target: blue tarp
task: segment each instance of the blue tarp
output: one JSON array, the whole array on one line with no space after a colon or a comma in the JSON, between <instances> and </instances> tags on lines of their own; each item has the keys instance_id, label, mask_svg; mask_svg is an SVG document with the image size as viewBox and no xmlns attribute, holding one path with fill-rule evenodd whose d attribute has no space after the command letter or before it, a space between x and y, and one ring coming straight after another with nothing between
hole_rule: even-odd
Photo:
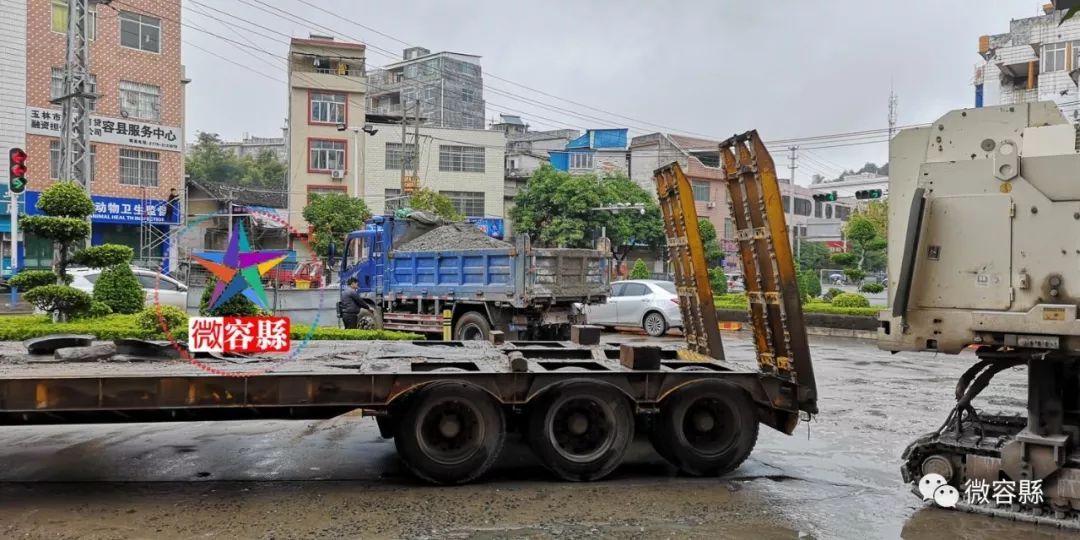
<instances>
[{"instance_id":1,"label":"blue tarp","mask_svg":"<svg viewBox=\"0 0 1080 540\"><path fill-rule=\"evenodd\" d=\"M550 164L556 169L562 171L569 171L569 154L564 151L549 151Z\"/></svg>"},{"instance_id":2,"label":"blue tarp","mask_svg":"<svg viewBox=\"0 0 1080 540\"><path fill-rule=\"evenodd\" d=\"M602 129L600 130L592 130L593 137L592 144L592 148L599 149L611 148L624 149L627 147L627 139L628 129Z\"/></svg>"}]
</instances>

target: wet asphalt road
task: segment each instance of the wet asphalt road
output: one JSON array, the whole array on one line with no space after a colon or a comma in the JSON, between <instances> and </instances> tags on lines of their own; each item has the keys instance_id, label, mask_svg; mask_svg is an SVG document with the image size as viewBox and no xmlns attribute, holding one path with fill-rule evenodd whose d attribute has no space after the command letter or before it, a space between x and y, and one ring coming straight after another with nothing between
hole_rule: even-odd
<instances>
[{"instance_id":1,"label":"wet asphalt road","mask_svg":"<svg viewBox=\"0 0 1080 540\"><path fill-rule=\"evenodd\" d=\"M556 483L535 464L521 443L509 444L499 465L478 485L439 489L415 482L397 463L392 442L380 439L373 420L349 415L326 421L281 421L32 427L4 428L0 444L0 536L7 538L225 537L238 538L369 537L453 538L562 537L677 538L973 538L1074 538L1072 534L927 507L899 481L899 456L908 442L940 425L949 408L956 379L974 356L886 354L863 340L812 338L812 348L819 387L821 414L790 437L765 429L750 460L727 479L680 478L641 441L636 443L625 465L605 481L591 484ZM1024 373L1019 370L1001 373L976 404L987 411L1018 411L1023 407ZM752 349L746 334L724 334L728 360L750 362ZM644 336L618 334L608 340L646 340Z\"/></svg>"}]
</instances>

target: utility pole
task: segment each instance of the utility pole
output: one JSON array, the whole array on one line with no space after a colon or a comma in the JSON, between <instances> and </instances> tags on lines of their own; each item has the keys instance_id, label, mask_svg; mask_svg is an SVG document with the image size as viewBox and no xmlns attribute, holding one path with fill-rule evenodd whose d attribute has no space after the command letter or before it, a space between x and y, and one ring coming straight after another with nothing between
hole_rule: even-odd
<instances>
[{"instance_id":1,"label":"utility pole","mask_svg":"<svg viewBox=\"0 0 1080 540\"><path fill-rule=\"evenodd\" d=\"M789 158L790 161L789 166L790 187L789 192L789 200L792 207L791 215L795 216L794 207L795 202L794 199L795 174L798 147L796 144L788 147L790 153ZM794 223L791 227L792 232L791 237L792 241L795 245L796 251L796 261L798 261L801 253L801 242L798 233L798 225ZM785 207L785 212L788 210Z\"/></svg>"},{"instance_id":2,"label":"utility pole","mask_svg":"<svg viewBox=\"0 0 1080 540\"><path fill-rule=\"evenodd\" d=\"M889 127L888 132L890 142L894 134L897 121L897 106L898 100L897 96L892 88L890 88L890 92L888 110L888 123Z\"/></svg>"},{"instance_id":3,"label":"utility pole","mask_svg":"<svg viewBox=\"0 0 1080 540\"><path fill-rule=\"evenodd\" d=\"M413 136L414 146L414 152L412 161L413 167L412 176L415 190L419 188L418 172L419 164L419 153L420 137L419 133L420 121L420 111L419 88L418 91L417 98L414 105L416 110L415 111L414 138Z\"/></svg>"},{"instance_id":4,"label":"utility pole","mask_svg":"<svg viewBox=\"0 0 1080 540\"><path fill-rule=\"evenodd\" d=\"M67 0L68 8L68 29L66 38L66 57L64 73L64 93L51 102L62 104L62 128L60 162L61 179L77 182L89 192L90 182L89 116L92 102L97 96L90 92L89 57L87 32L89 4L102 3L97 0Z\"/></svg>"},{"instance_id":5,"label":"utility pole","mask_svg":"<svg viewBox=\"0 0 1080 540\"><path fill-rule=\"evenodd\" d=\"M407 103L402 99L402 110L401 123L402 127L401 138L401 166L400 175L401 193L405 195L406 189L406 163L408 160L409 155L406 138L407 136Z\"/></svg>"}]
</instances>

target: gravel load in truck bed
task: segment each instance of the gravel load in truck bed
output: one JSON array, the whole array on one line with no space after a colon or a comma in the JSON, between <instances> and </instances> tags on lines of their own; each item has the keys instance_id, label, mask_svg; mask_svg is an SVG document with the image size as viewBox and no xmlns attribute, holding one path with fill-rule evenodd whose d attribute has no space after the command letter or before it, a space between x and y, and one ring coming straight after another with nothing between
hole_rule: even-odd
<instances>
[{"instance_id":1,"label":"gravel load in truck bed","mask_svg":"<svg viewBox=\"0 0 1080 540\"><path fill-rule=\"evenodd\" d=\"M511 244L488 236L474 225L467 223L455 223L436 228L416 238L397 248L396 251L409 252L447 250L471 250L509 248Z\"/></svg>"}]
</instances>

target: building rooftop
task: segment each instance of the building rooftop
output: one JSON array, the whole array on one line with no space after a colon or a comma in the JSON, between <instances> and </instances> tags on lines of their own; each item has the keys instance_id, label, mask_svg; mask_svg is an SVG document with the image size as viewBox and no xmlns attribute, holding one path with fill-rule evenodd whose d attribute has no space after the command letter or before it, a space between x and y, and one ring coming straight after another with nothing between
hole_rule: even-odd
<instances>
[{"instance_id":1,"label":"building rooftop","mask_svg":"<svg viewBox=\"0 0 1080 540\"><path fill-rule=\"evenodd\" d=\"M310 38L291 38L290 45L304 45L348 49L361 50L367 49L365 45L360 43L348 42L334 40L333 37L319 36Z\"/></svg>"},{"instance_id":2,"label":"building rooftop","mask_svg":"<svg viewBox=\"0 0 1080 540\"><path fill-rule=\"evenodd\" d=\"M194 186L205 192L213 198L222 202L227 201L231 198L234 204L271 207L272 208L287 208L287 193L285 189L277 190L259 187L259 188L240 186L228 183L189 179L187 183Z\"/></svg>"}]
</instances>

